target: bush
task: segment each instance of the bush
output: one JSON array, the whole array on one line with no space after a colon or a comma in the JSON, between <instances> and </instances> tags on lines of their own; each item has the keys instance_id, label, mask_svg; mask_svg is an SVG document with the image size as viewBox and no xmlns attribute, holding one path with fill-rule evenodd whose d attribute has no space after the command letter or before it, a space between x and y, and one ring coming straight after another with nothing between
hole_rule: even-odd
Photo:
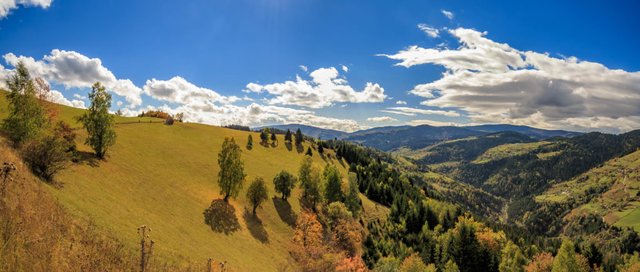
<instances>
[{"instance_id":1,"label":"bush","mask_svg":"<svg viewBox=\"0 0 640 272\"><path fill-rule=\"evenodd\" d=\"M22 154L25 161L36 175L49 182L53 180L54 175L66 167L69 158L67 151L69 147L67 141L58 134L48 134L37 139L26 142L22 149Z\"/></svg>"}]
</instances>

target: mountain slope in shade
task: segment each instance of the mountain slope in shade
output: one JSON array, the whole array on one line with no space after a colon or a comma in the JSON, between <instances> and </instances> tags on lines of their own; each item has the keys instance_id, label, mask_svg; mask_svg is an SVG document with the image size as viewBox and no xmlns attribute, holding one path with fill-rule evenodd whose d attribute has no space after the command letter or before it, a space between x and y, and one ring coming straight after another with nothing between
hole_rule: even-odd
<instances>
[{"instance_id":1,"label":"mountain slope in shade","mask_svg":"<svg viewBox=\"0 0 640 272\"><path fill-rule=\"evenodd\" d=\"M464 127L473 130L491 133L496 132L511 131L520 133L531 137L535 139L546 139L556 137L574 137L583 133L561 130L550 130L542 129L526 126L521 126L501 124L488 124L486 125L468 126Z\"/></svg>"}]
</instances>

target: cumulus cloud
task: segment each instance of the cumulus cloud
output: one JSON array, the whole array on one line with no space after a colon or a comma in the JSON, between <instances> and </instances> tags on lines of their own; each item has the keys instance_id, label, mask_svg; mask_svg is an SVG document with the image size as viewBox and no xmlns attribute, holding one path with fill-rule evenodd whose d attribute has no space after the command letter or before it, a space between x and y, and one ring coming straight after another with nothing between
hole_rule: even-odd
<instances>
[{"instance_id":1,"label":"cumulus cloud","mask_svg":"<svg viewBox=\"0 0 640 272\"><path fill-rule=\"evenodd\" d=\"M367 118L367 121L372 122L389 122L398 121L397 119L387 116L381 116L379 117L373 117Z\"/></svg>"},{"instance_id":2,"label":"cumulus cloud","mask_svg":"<svg viewBox=\"0 0 640 272\"><path fill-rule=\"evenodd\" d=\"M207 101L223 103L232 103L241 99L233 96L229 97L223 96L212 90L194 85L178 75L168 80L161 80L153 79L147 80L143 88L145 93L155 99L172 103L189 104L205 100Z\"/></svg>"},{"instance_id":3,"label":"cumulus cloud","mask_svg":"<svg viewBox=\"0 0 640 272\"><path fill-rule=\"evenodd\" d=\"M10 11L18 8L18 6L29 7L33 6L34 7L38 7L46 9L51 5L52 0L0 0L0 19L7 17L9 15Z\"/></svg>"},{"instance_id":4,"label":"cumulus cloud","mask_svg":"<svg viewBox=\"0 0 640 272\"><path fill-rule=\"evenodd\" d=\"M266 100L269 104L290 105L304 106L310 108L321 108L330 106L337 102L366 103L382 102L387 97L384 93L384 89L379 85L375 83L368 82L362 91L356 91L350 86L345 78L341 76L335 67L317 69L308 75L312 78L309 80L297 76L295 81L289 81L264 85L253 83L247 84L246 88L248 92L261 93L266 93L274 97Z\"/></svg>"},{"instance_id":5,"label":"cumulus cloud","mask_svg":"<svg viewBox=\"0 0 640 272\"><path fill-rule=\"evenodd\" d=\"M618 69L611 69L599 63L580 60L574 57L566 58L557 58L545 53L517 50L506 44L494 42L486 37L487 33L465 28L451 29L450 34L459 40L460 45L459 49L437 49L412 46L395 54L384 56L399 61L397 65L408 67L425 64L442 65L446 70L441 78L435 81L415 86L411 92L426 99L421 104L434 107L452 107L467 111L471 121L489 123L507 123L548 128L558 128L582 130L599 130L613 132L625 131L640 127L640 72L629 72Z\"/></svg>"},{"instance_id":6,"label":"cumulus cloud","mask_svg":"<svg viewBox=\"0 0 640 272\"><path fill-rule=\"evenodd\" d=\"M415 116L416 114L429 115L439 115L451 117L457 117L461 114L455 111L435 110L422 109L407 107L390 107L385 110L381 110L384 112L397 114L409 116Z\"/></svg>"},{"instance_id":7,"label":"cumulus cloud","mask_svg":"<svg viewBox=\"0 0 640 272\"><path fill-rule=\"evenodd\" d=\"M407 105L407 102L402 100L398 100L397 102L396 100L396 104L399 105Z\"/></svg>"},{"instance_id":8,"label":"cumulus cloud","mask_svg":"<svg viewBox=\"0 0 640 272\"><path fill-rule=\"evenodd\" d=\"M454 14L453 12L442 9L441 12L444 16L451 20L452 19L454 18Z\"/></svg>"},{"instance_id":9,"label":"cumulus cloud","mask_svg":"<svg viewBox=\"0 0 640 272\"><path fill-rule=\"evenodd\" d=\"M432 27L425 24L418 24L418 28L424 32L426 34L432 38L436 38L439 37L439 33L440 33L439 29L435 28Z\"/></svg>"},{"instance_id":10,"label":"cumulus cloud","mask_svg":"<svg viewBox=\"0 0 640 272\"><path fill-rule=\"evenodd\" d=\"M302 71L307 72L308 71L308 67L304 65L299 65L299 67Z\"/></svg>"},{"instance_id":11,"label":"cumulus cloud","mask_svg":"<svg viewBox=\"0 0 640 272\"><path fill-rule=\"evenodd\" d=\"M185 114L185 121L215 125L229 125L233 124L251 126L255 126L271 124L285 124L292 123L310 125L325 128L351 132L352 131L363 129L356 121L348 119L343 119L320 116L311 111L305 110L301 110L283 107L253 103L247 106L240 106L229 104L217 105L209 101L201 101L173 108L167 105L159 107L147 107L147 109L160 110L173 114L181 112Z\"/></svg>"},{"instance_id":12,"label":"cumulus cloud","mask_svg":"<svg viewBox=\"0 0 640 272\"><path fill-rule=\"evenodd\" d=\"M62 85L68 88L89 88L96 82L101 82L107 89L107 90L125 98L130 107L136 107L142 104L141 93L143 92L130 79L118 79L112 72L102 65L102 61L97 58L90 58L74 51L69 51L54 49L49 55L45 55L41 60L36 60L31 57L21 56L17 56L12 53L8 53L3 56L6 62L15 67L21 60L25 65L33 77L34 76L40 77L50 82L54 82Z\"/></svg>"},{"instance_id":13,"label":"cumulus cloud","mask_svg":"<svg viewBox=\"0 0 640 272\"><path fill-rule=\"evenodd\" d=\"M45 100L49 101L50 102L68 106L78 108L86 108L84 101L75 99L71 100L66 99L62 93L56 90L52 90L45 96Z\"/></svg>"}]
</instances>

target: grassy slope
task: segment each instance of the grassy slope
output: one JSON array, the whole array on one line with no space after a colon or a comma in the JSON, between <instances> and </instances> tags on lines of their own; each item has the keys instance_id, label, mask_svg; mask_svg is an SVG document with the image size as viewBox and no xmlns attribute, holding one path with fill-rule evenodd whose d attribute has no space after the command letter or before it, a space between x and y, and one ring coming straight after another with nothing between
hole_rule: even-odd
<instances>
[{"instance_id":1,"label":"grassy slope","mask_svg":"<svg viewBox=\"0 0 640 272\"><path fill-rule=\"evenodd\" d=\"M234 137L243 150L243 158L248 181L259 175L266 179L270 197L275 194L271 180L282 169L297 174L297 170L304 155L294 147L291 151L282 144L276 147L265 147L258 144L259 134L253 133L254 147L251 151L245 148L248 132L196 124L177 124L169 127L158 123L145 123L150 119L142 117L142 123L117 125L117 144L109 151L107 161L97 162L87 160L71 166L58 175L57 180L65 184L63 189L49 188L52 193L75 214L92 220L96 225L117 236L128 246L134 249L138 247L136 228L144 223L153 228L152 236L156 242L156 256L178 261L183 258L203 262L210 257L216 260L227 260L231 269L246 271L272 271L288 262L287 248L292 232L292 227L282 220L271 198L257 212L262 224L252 223L249 230L243 208L248 206L243 190L238 199L232 200L240 229L228 235L215 232L204 223L203 212L214 198L221 198L216 182L218 169L217 154L225 137ZM70 121L82 110L59 106L59 119ZM313 157L315 166L322 167L328 162L336 163L345 175L346 167L334 159L321 158L316 152ZM301 209L298 200L299 193L297 188L289 201L295 214ZM365 199L365 211L386 211ZM6 101L0 98L0 118L6 115ZM140 118L119 118L117 122L137 122ZM78 130L80 143L85 138L84 131ZM80 151L91 152L88 147L79 144ZM279 134L279 141L283 143L283 137Z\"/></svg>"},{"instance_id":2,"label":"grassy slope","mask_svg":"<svg viewBox=\"0 0 640 272\"><path fill-rule=\"evenodd\" d=\"M550 144L549 142L541 141L540 142L522 143L505 144L494 147L487 150L482 154L475 159L472 163L480 164L490 162L490 161L502 159L514 156L525 154L531 151L536 149L541 146L545 145Z\"/></svg>"},{"instance_id":3,"label":"grassy slope","mask_svg":"<svg viewBox=\"0 0 640 272\"><path fill-rule=\"evenodd\" d=\"M638 232L640 229L640 150L628 155L608 161L603 166L595 168L571 180L556 184L542 194L536 197L536 201L543 202L555 202L580 201L581 205L574 209L570 215L588 212L603 216L607 223L622 226L634 227ZM601 192L594 196L592 192Z\"/></svg>"}]
</instances>

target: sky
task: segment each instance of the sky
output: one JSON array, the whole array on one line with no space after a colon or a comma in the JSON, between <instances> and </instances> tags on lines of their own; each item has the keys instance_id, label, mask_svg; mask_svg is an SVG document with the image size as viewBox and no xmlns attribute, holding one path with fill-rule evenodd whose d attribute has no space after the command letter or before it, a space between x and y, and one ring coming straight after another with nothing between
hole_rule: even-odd
<instances>
[{"instance_id":1,"label":"sky","mask_svg":"<svg viewBox=\"0 0 640 272\"><path fill-rule=\"evenodd\" d=\"M162 110L173 114L183 112L187 121L219 125L235 124L253 126L298 123L346 131L392 125L462 125L496 123L527 125L541 128L618 133L640 128L640 15L640 1L428 1L238 0L211 1L207 0L173 1L0 0L0 78L7 78L21 60L33 75L47 81L53 89L48 100L80 108L88 106L87 95L93 82L100 81L113 96L112 110L134 115L147 110Z\"/></svg>"}]
</instances>

